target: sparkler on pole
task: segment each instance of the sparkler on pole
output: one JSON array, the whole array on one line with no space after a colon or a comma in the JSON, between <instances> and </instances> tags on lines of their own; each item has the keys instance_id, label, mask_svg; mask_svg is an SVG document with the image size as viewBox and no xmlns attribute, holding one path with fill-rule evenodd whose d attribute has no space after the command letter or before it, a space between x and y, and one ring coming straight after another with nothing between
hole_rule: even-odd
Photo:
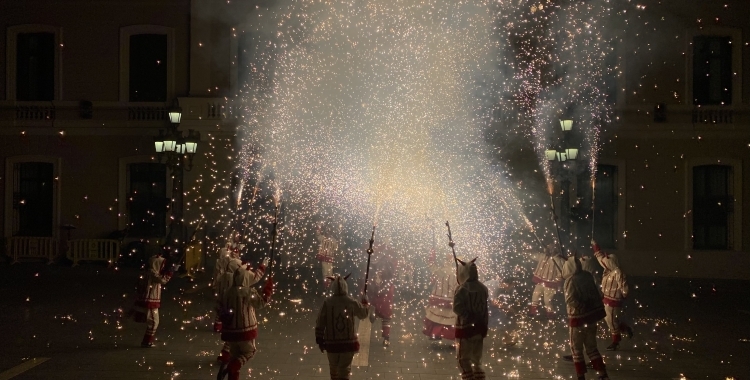
<instances>
[{"instance_id":1,"label":"sparkler on pole","mask_svg":"<svg viewBox=\"0 0 750 380\"><path fill-rule=\"evenodd\" d=\"M373 225L372 230L371 238L369 241L369 247L367 250L368 257L367 262L365 282L363 292L363 296L367 296L367 287L368 283L370 266L371 260L371 256L373 252L374 237L376 225Z\"/></svg>"},{"instance_id":2,"label":"sparkler on pole","mask_svg":"<svg viewBox=\"0 0 750 380\"><path fill-rule=\"evenodd\" d=\"M455 247L454 249L455 244L452 238L452 234L450 226L448 221L447 220L445 224L448 230L448 231L447 235L449 240L448 245L451 247L455 265L456 267L456 271L458 271L458 262L457 257L455 251Z\"/></svg>"},{"instance_id":3,"label":"sparkler on pole","mask_svg":"<svg viewBox=\"0 0 750 380\"><path fill-rule=\"evenodd\" d=\"M273 222L272 245L271 244L270 261L269 276L272 277L272 273L274 265L275 243L277 236L277 231L278 217L280 206L279 202L275 206L275 214Z\"/></svg>"},{"instance_id":4,"label":"sparkler on pole","mask_svg":"<svg viewBox=\"0 0 750 380\"><path fill-rule=\"evenodd\" d=\"M594 240L595 222L596 209L595 198L596 193L595 190L595 185L596 181L595 174L594 175L593 173L591 182L592 190L592 204L591 235L591 240Z\"/></svg>"}]
</instances>

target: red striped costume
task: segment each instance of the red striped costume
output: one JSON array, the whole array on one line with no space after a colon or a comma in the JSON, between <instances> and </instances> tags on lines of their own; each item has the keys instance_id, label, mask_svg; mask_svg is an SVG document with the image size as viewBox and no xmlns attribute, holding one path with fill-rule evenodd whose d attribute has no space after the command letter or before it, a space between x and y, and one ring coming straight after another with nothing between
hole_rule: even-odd
<instances>
[{"instance_id":1,"label":"red striped costume","mask_svg":"<svg viewBox=\"0 0 750 380\"><path fill-rule=\"evenodd\" d=\"M226 317L227 312L231 310L231 306L227 304L229 290L232 289L235 283L235 274L240 271L245 272L243 280L245 287L249 287L257 283L263 277L265 270L265 265L260 265L256 271L250 271L249 267L243 267L239 259L229 261L227 268L218 285L218 293L219 301L217 305L217 313L222 319ZM224 338L225 326L221 330L224 344L219 356L218 360L223 363L228 363L230 360L230 343ZM232 327L229 327L231 333Z\"/></svg>"},{"instance_id":2,"label":"red striped costume","mask_svg":"<svg viewBox=\"0 0 750 380\"><path fill-rule=\"evenodd\" d=\"M562 273L565 280L564 285L565 299L568 317L570 342L575 369L579 378L583 378L586 371L586 367L583 356L584 349L591 363L600 376L606 376L606 369L596 343L596 323L605 317L604 307L594 279L591 273L582 270L580 261L574 257L570 257L563 266Z\"/></svg>"},{"instance_id":3,"label":"red striped costume","mask_svg":"<svg viewBox=\"0 0 750 380\"><path fill-rule=\"evenodd\" d=\"M629 289L626 277L620 268L618 258L613 254L608 254L600 251L595 244L595 256L604 270L602 277L601 287L606 315L605 321L606 321L612 337L612 345L607 349L617 349L623 332L632 334L632 329L626 324L619 319L622 311L622 304L624 300L628 295Z\"/></svg>"},{"instance_id":4,"label":"red striped costume","mask_svg":"<svg viewBox=\"0 0 750 380\"><path fill-rule=\"evenodd\" d=\"M453 310L453 297L457 285L454 261L452 255L446 255L445 260L441 263L436 263L434 250L430 258L432 281L432 289L425 309L426 313L423 325L423 333L432 339L444 339L453 340L455 337L454 325L456 316Z\"/></svg>"},{"instance_id":5,"label":"red striped costume","mask_svg":"<svg viewBox=\"0 0 750 380\"><path fill-rule=\"evenodd\" d=\"M319 230L316 233L316 237L319 243L318 253L317 251L316 259L320 261L321 268L322 282L325 286L329 286L329 277L333 277L334 264L339 245L338 241L331 236L330 230L326 235Z\"/></svg>"},{"instance_id":6,"label":"red striped costume","mask_svg":"<svg viewBox=\"0 0 750 380\"><path fill-rule=\"evenodd\" d=\"M166 260L159 256L153 256L149 260L139 278L136 290L136 300L132 310L133 317L136 322L148 324L141 344L145 347L152 347L155 339L155 333L159 323L159 314L158 309L160 308L161 300L162 285L166 284L171 279L172 273L165 269Z\"/></svg>"},{"instance_id":7,"label":"red striped costume","mask_svg":"<svg viewBox=\"0 0 750 380\"><path fill-rule=\"evenodd\" d=\"M536 285L533 291L530 310L530 315L537 315L543 302L548 317L553 317L554 313L552 299L563 283L561 270L564 260L560 255L556 246L550 244L547 248L547 253L537 255L538 263L533 275L532 280Z\"/></svg>"},{"instance_id":8,"label":"red striped costume","mask_svg":"<svg viewBox=\"0 0 750 380\"><path fill-rule=\"evenodd\" d=\"M224 308L222 314L223 327L221 335L221 339L227 343L231 358L228 364L222 363L217 378L222 379L225 374L229 374L229 380L235 380L239 379L241 367L254 356L256 351L255 342L258 332L258 326L255 311L264 307L269 303L273 292L273 281L270 277L266 282L261 295L252 285L257 282L252 272L243 269L235 270L233 286L226 293L223 303Z\"/></svg>"},{"instance_id":9,"label":"red striped costume","mask_svg":"<svg viewBox=\"0 0 750 380\"><path fill-rule=\"evenodd\" d=\"M214 332L221 332L222 324L220 317L221 300L224 293L232 286L234 271L240 267L242 263L239 257L239 250L231 244L228 244L227 247L220 249L218 258L215 264L212 286L216 299L216 317L214 321Z\"/></svg>"}]
</instances>

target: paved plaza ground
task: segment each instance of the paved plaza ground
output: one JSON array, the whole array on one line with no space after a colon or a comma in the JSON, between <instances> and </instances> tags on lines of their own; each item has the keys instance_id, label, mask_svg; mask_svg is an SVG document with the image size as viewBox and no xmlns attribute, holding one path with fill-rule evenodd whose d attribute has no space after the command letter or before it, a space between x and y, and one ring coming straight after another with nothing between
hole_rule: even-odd
<instances>
[{"instance_id":1,"label":"paved plaza ground","mask_svg":"<svg viewBox=\"0 0 750 380\"><path fill-rule=\"evenodd\" d=\"M206 286L210 276L195 279L177 278L168 284L163 297L157 347L145 350L138 345L146 326L122 318L122 313L131 305L137 270L125 268L114 270L93 264L73 267L32 263L0 264L0 335L4 343L0 349L0 379L213 379L216 375L215 357L220 346L219 336L211 331L213 299ZM633 340L625 340L619 351L605 352L608 342L602 325L599 344L612 379L750 379L750 284L742 282L722 282L631 278L632 295L626 311L637 332ZM326 356L315 345L313 326L322 297L300 286L298 280L279 275L279 289L272 307L259 312L260 328L257 356L243 368L243 378L282 379L326 379L328 375ZM363 350L355 359L352 379L396 379L415 380L460 379L450 342L433 343L421 334L424 300L410 289L398 294L390 347L384 348L379 338L380 323L363 322L360 331L372 330L369 337L361 337ZM526 320L519 321L521 341L517 346L505 349L494 329L485 341L484 363L489 379L574 379L573 365L559 358L569 352L566 345L567 331L563 319L552 321Z\"/></svg>"}]
</instances>

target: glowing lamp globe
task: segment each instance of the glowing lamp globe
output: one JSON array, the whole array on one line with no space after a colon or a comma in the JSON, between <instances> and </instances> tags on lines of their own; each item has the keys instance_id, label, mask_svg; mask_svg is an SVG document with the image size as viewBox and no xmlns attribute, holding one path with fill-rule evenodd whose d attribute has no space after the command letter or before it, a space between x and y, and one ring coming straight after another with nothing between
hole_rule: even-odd
<instances>
[{"instance_id":1,"label":"glowing lamp globe","mask_svg":"<svg viewBox=\"0 0 750 380\"><path fill-rule=\"evenodd\" d=\"M159 132L159 136L155 137L154 140L155 152L158 153L163 153L164 151L164 132L165 131L161 130Z\"/></svg>"},{"instance_id":2,"label":"glowing lamp globe","mask_svg":"<svg viewBox=\"0 0 750 380\"><path fill-rule=\"evenodd\" d=\"M181 122L181 118L182 112L181 108L177 106L176 106L169 109L168 113L170 121L173 124L178 124Z\"/></svg>"},{"instance_id":3,"label":"glowing lamp globe","mask_svg":"<svg viewBox=\"0 0 750 380\"><path fill-rule=\"evenodd\" d=\"M191 129L188 131L188 135L185 139L185 145L186 153L190 154L194 154L197 150L197 146L200 139L200 133L195 131Z\"/></svg>"},{"instance_id":4,"label":"glowing lamp globe","mask_svg":"<svg viewBox=\"0 0 750 380\"><path fill-rule=\"evenodd\" d=\"M545 152L546 157L549 161L553 161L556 160L557 151L553 149L547 149Z\"/></svg>"},{"instance_id":5,"label":"glowing lamp globe","mask_svg":"<svg viewBox=\"0 0 750 380\"><path fill-rule=\"evenodd\" d=\"M560 125L563 131L570 131L572 128L573 124L573 120L569 119L561 119L560 121Z\"/></svg>"},{"instance_id":6,"label":"glowing lamp globe","mask_svg":"<svg viewBox=\"0 0 750 380\"><path fill-rule=\"evenodd\" d=\"M176 149L177 143L176 139L172 136L169 136L164 139L163 144L164 148L164 152L174 152Z\"/></svg>"},{"instance_id":7,"label":"glowing lamp globe","mask_svg":"<svg viewBox=\"0 0 750 380\"><path fill-rule=\"evenodd\" d=\"M567 159L572 160L576 160L578 155L578 149L576 148L568 148L567 147L566 152Z\"/></svg>"}]
</instances>

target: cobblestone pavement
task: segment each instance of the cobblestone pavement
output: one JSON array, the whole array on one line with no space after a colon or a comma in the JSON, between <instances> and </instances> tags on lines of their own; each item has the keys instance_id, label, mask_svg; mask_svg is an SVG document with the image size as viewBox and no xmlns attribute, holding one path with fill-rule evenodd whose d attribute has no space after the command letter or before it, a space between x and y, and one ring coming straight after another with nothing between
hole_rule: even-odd
<instances>
[{"instance_id":1,"label":"cobblestone pavement","mask_svg":"<svg viewBox=\"0 0 750 380\"><path fill-rule=\"evenodd\" d=\"M23 263L0 265L0 334L4 342L0 351L0 379L213 379L216 375L215 357L220 346L218 335L211 332L213 300L206 286L209 278L175 279L165 289L156 349L143 349L139 345L145 326L123 319L122 312L130 306L137 272L132 269L113 270L92 264L75 267ZM750 283L720 282L638 278L632 280L635 288L626 312L635 326L636 337L624 341L619 351L608 352L603 349L608 343L602 325L599 343L612 379L748 379L750 373ZM286 379L328 379L327 360L314 343L314 320L322 297L303 289L290 279L281 279L274 306L258 313L261 323L256 357L243 368L243 378ZM370 337L362 337L363 352L354 360L361 365L353 368L353 379L459 379L451 342L429 342L421 333L423 299L411 293L398 293L390 347L384 347L379 337L380 322L360 326L362 331L371 330ZM566 342L567 331L561 317L559 321L520 320L517 324L522 341L512 348L504 348L495 329L485 341L484 363L489 379L568 379L574 377L573 365L559 358L568 353Z\"/></svg>"}]
</instances>

